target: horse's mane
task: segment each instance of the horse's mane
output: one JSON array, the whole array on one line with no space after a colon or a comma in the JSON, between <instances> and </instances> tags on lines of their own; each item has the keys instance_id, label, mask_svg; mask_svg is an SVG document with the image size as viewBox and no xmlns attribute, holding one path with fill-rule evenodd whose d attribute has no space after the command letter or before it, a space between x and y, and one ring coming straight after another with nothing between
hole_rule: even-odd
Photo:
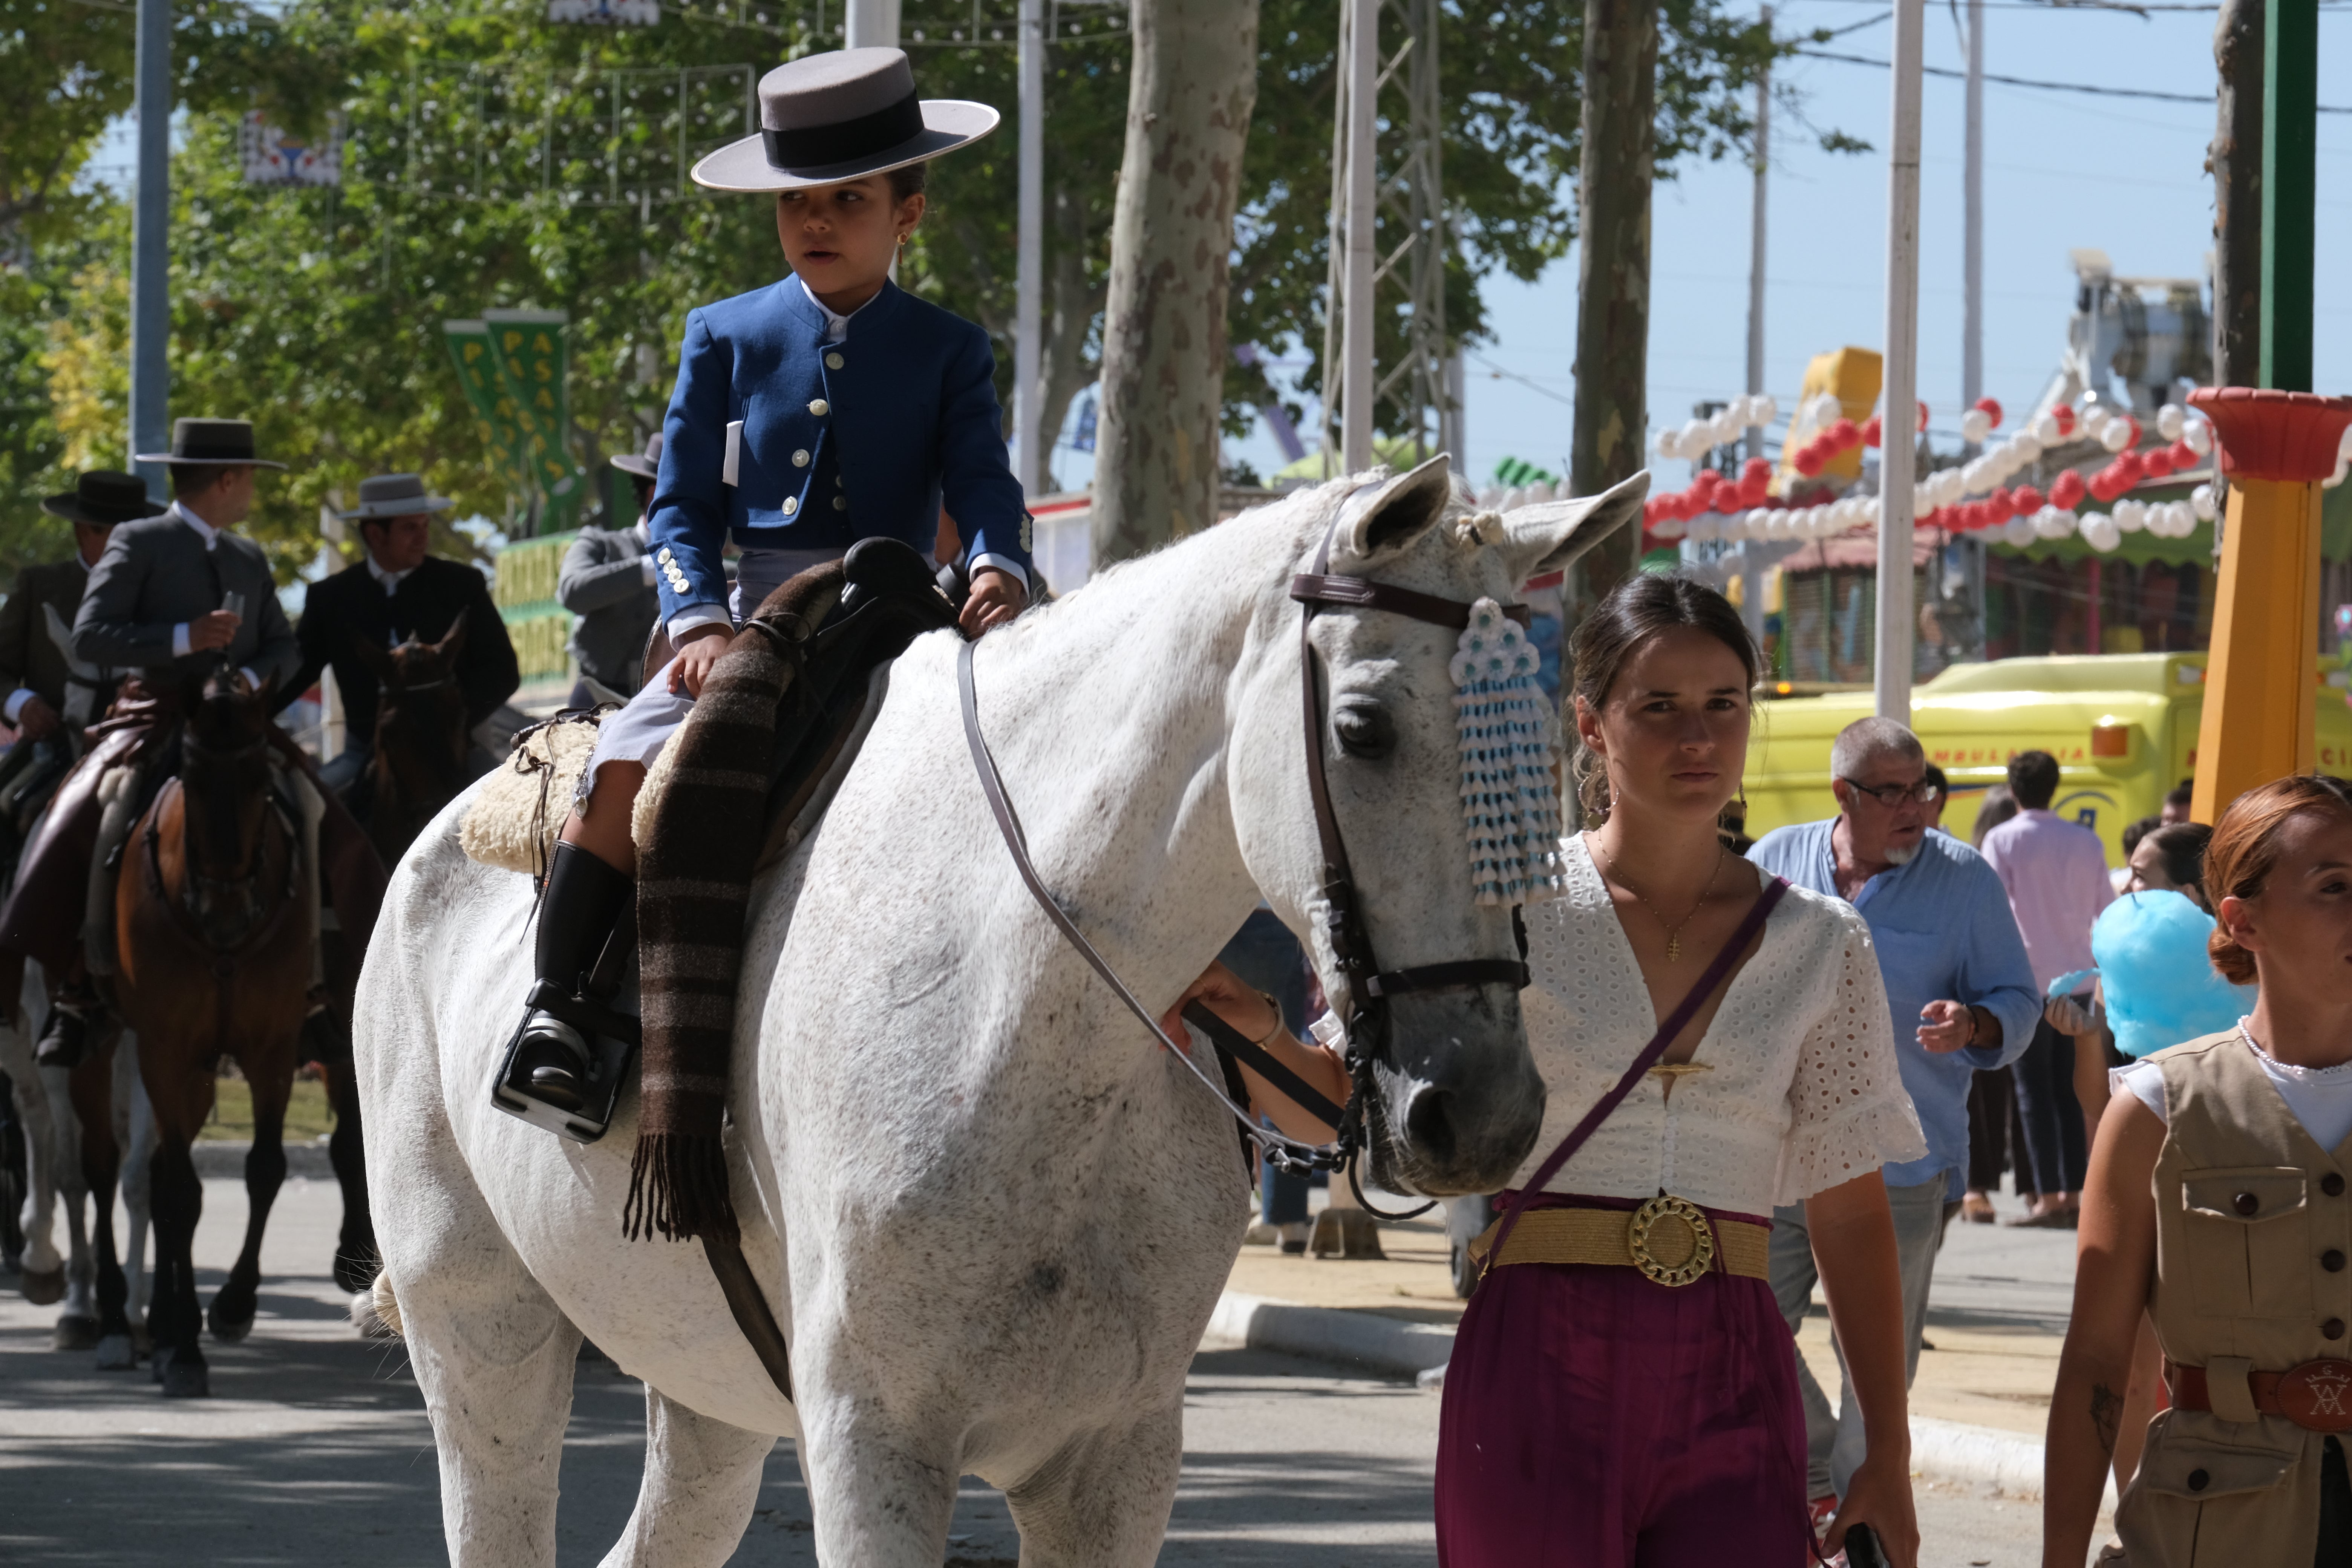
<instances>
[{"instance_id":1,"label":"horse's mane","mask_svg":"<svg viewBox=\"0 0 2352 1568\"><path fill-rule=\"evenodd\" d=\"M1294 563L1329 524L1333 513L1361 488L1393 476L1384 466L1359 476L1345 476L1300 489L1138 555L1095 570L1086 582L1033 608L1000 632L1025 643L1036 637L1057 641L1075 617L1113 609L1105 601L1129 601L1167 591L1183 577L1219 558L1261 545ZM1480 521L1492 514L1475 512L1467 489L1457 479L1453 483L1443 527L1431 530L1425 548L1473 548L1491 541Z\"/></svg>"}]
</instances>

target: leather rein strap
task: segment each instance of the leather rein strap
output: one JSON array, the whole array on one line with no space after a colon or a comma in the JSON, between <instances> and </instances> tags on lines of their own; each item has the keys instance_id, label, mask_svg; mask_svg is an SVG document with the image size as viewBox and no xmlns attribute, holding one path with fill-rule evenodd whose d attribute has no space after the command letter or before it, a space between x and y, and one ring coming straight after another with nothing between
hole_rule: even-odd
<instances>
[{"instance_id":1,"label":"leather rein strap","mask_svg":"<svg viewBox=\"0 0 2352 1568\"><path fill-rule=\"evenodd\" d=\"M1613 1086L1586 1113L1523 1185L1495 1226L1486 1268L1491 1268L1528 1205L1633 1090L1643 1077L1656 1064L1706 1000L1724 985L1732 969L1790 885L1776 874L1768 879L1760 895L1702 975Z\"/></svg>"},{"instance_id":2,"label":"leather rein strap","mask_svg":"<svg viewBox=\"0 0 2352 1568\"><path fill-rule=\"evenodd\" d=\"M1334 1143L1318 1146L1264 1127L1240 1100L1238 1079L1227 1072L1228 1088L1213 1078L1133 994L1046 888L1030 858L1024 832L980 727L973 670L976 642L967 641L959 649L958 678L962 723L972 762L997 826L1024 882L1042 910L1122 1003L1190 1071L1277 1167L1291 1172L1346 1169L1359 1202L1363 1203L1356 1157L1367 1144L1365 1107L1375 1091L1372 1062L1388 1047L1387 999L1399 994L1505 984L1522 990L1528 983L1526 934L1516 906L1512 915L1519 958L1459 960L1388 972L1381 971L1359 905L1351 868L1330 797L1324 754L1324 720L1310 629L1321 605L1381 610L1458 631L1466 627L1475 605L1328 571L1336 518L1320 542L1311 572L1293 576L1289 595L1302 605L1300 651L1304 733L1313 814L1323 854L1327 933L1349 993L1339 1004L1349 1043L1346 1057L1351 1088L1346 1106L1336 1105L1197 1001L1187 1005L1184 1018L1211 1040L1225 1067L1238 1061L1338 1132ZM1512 605L1504 613L1525 626L1531 617L1526 605ZM1399 1215L1363 1205L1379 1217L1400 1219L1426 1211L1433 1203Z\"/></svg>"},{"instance_id":3,"label":"leather rein strap","mask_svg":"<svg viewBox=\"0 0 2352 1568\"><path fill-rule=\"evenodd\" d=\"M1255 1119L1197 1063L1184 1046L1171 1037L1045 888L1028 854L1024 829L1008 797L980 727L973 669L976 641L965 641L959 650L958 677L963 729L972 760L995 821L1022 879L1038 905L1118 999L1244 1127L1248 1135L1270 1151L1277 1146L1294 1157L1325 1168L1336 1168L1339 1157L1328 1147L1311 1144L1257 1126Z\"/></svg>"}]
</instances>

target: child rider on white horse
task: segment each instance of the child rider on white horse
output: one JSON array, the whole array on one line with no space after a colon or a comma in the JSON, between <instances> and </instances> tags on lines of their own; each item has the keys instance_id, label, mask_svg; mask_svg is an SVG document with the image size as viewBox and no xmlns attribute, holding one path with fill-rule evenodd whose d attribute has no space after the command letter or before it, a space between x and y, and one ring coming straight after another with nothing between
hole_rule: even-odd
<instances>
[{"instance_id":1,"label":"child rider on white horse","mask_svg":"<svg viewBox=\"0 0 2352 1568\"><path fill-rule=\"evenodd\" d=\"M902 292L889 279L893 259L925 215L924 161L987 134L999 116L984 104L918 99L907 57L898 49L865 48L810 56L771 70L759 84L762 131L704 158L692 176L709 189L776 193L778 235L792 274L772 286L689 312L649 522L664 624L677 653L625 709L604 720L575 808L561 831L540 915L535 976L578 994L633 892L632 808L652 760L681 722L741 620L793 574L842 556L860 538L896 536L929 554L943 506L968 546L962 630L973 637L1018 615L1028 598L1031 523L1008 460L984 329ZM562 1110L582 1108L588 1047L571 1025L533 1011L520 1046L514 1086ZM722 547L730 537L743 549L732 595L722 570Z\"/></svg>"}]
</instances>

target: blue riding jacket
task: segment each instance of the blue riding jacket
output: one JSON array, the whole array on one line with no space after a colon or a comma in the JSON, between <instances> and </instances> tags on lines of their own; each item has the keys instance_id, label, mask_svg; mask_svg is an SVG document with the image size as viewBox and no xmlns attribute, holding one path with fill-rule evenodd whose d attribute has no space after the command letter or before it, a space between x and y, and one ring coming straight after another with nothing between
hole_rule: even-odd
<instances>
[{"instance_id":1,"label":"blue riding jacket","mask_svg":"<svg viewBox=\"0 0 2352 1568\"><path fill-rule=\"evenodd\" d=\"M849 317L845 341L826 346L827 319L794 276L689 312L649 521L665 624L689 609L727 605L721 551L729 537L746 549L835 549L879 534L901 539L929 557L943 505L971 552L1030 566L1031 528L1021 489L1010 469L989 340L982 328L885 283L880 293ZM740 421L732 485L725 482L730 426Z\"/></svg>"}]
</instances>

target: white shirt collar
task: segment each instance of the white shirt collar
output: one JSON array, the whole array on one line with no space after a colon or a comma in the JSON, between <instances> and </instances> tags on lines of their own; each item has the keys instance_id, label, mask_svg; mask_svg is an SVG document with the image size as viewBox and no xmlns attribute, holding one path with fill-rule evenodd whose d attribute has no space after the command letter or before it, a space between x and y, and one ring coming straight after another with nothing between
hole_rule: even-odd
<instances>
[{"instance_id":1,"label":"white shirt collar","mask_svg":"<svg viewBox=\"0 0 2352 1568\"><path fill-rule=\"evenodd\" d=\"M211 549L216 542L220 531L178 503L176 500L170 504L169 513L197 533L207 550Z\"/></svg>"},{"instance_id":2,"label":"white shirt collar","mask_svg":"<svg viewBox=\"0 0 2352 1568\"><path fill-rule=\"evenodd\" d=\"M796 274L795 278L809 300L825 318L827 324L826 333L823 341L829 345L845 342L850 319L880 297L881 290L846 316L834 311L814 294L804 280Z\"/></svg>"},{"instance_id":3,"label":"white shirt collar","mask_svg":"<svg viewBox=\"0 0 2352 1568\"><path fill-rule=\"evenodd\" d=\"M396 591L400 584L415 570L412 568L397 572L389 572L380 566L371 552L363 552L363 563L369 574L390 595Z\"/></svg>"}]
</instances>

